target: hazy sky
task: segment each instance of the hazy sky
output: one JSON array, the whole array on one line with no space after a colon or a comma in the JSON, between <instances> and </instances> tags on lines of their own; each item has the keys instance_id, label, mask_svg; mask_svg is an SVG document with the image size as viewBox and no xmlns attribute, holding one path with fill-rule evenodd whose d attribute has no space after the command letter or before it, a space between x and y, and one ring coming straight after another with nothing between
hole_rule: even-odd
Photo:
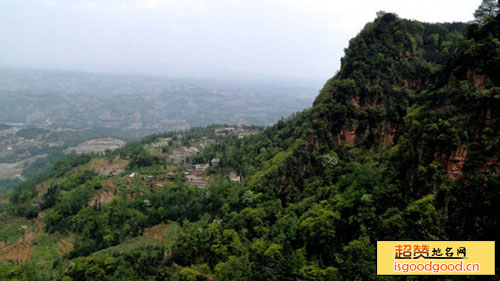
<instances>
[{"instance_id":1,"label":"hazy sky","mask_svg":"<svg viewBox=\"0 0 500 281\"><path fill-rule=\"evenodd\" d=\"M96 72L124 72L188 76L229 75L263 74L324 80L335 74L339 67L341 57L349 39L356 35L365 24L375 18L377 11L395 12L401 17L430 22L469 21L481 0L305 0L89 0L0 0L0 66L6 66L77 70Z\"/></svg>"}]
</instances>

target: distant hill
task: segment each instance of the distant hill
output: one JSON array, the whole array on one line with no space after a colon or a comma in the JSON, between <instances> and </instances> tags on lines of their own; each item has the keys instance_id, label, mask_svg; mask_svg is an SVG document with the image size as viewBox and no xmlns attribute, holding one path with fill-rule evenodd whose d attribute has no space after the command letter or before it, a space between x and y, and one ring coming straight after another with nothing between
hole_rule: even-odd
<instances>
[{"instance_id":1,"label":"distant hill","mask_svg":"<svg viewBox=\"0 0 500 281\"><path fill-rule=\"evenodd\" d=\"M4 130L12 128L12 126L7 124L1 124L0 122L0 130Z\"/></svg>"},{"instance_id":2,"label":"distant hill","mask_svg":"<svg viewBox=\"0 0 500 281\"><path fill-rule=\"evenodd\" d=\"M318 89L311 87L304 87L300 81L263 79L259 80L244 80L236 82L187 79L171 79L151 76L98 74L78 72L25 70L0 68L0 123L21 123L25 125L49 128L104 128L122 130L140 131L144 135L171 130L179 130L211 124L227 124L270 125L279 119L310 106Z\"/></svg>"},{"instance_id":3,"label":"distant hill","mask_svg":"<svg viewBox=\"0 0 500 281\"><path fill-rule=\"evenodd\" d=\"M56 160L61 158L65 149L95 138L110 137L126 140L136 140L150 134L174 130L182 130L212 124L245 124L267 126L311 105L314 97L318 90L301 81L265 78L216 81L197 79L171 79L157 76L100 74L71 71L49 71L0 68L0 164L3 168L0 172L0 180L20 176L28 178L41 171L46 171ZM0 187L6 187L1 182Z\"/></svg>"}]
</instances>

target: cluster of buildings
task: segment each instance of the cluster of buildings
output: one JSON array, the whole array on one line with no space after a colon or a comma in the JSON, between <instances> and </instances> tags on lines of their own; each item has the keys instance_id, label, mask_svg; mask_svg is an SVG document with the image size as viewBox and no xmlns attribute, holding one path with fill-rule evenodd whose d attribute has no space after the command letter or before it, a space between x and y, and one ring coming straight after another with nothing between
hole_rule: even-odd
<instances>
[{"instance_id":1,"label":"cluster of buildings","mask_svg":"<svg viewBox=\"0 0 500 281\"><path fill-rule=\"evenodd\" d=\"M151 148L159 148L168 146L172 144L173 139L171 138L162 138L157 141L151 144L150 145Z\"/></svg>"},{"instance_id":2,"label":"cluster of buildings","mask_svg":"<svg viewBox=\"0 0 500 281\"><path fill-rule=\"evenodd\" d=\"M234 134L232 135L237 135L238 139L242 139L246 136L256 134L260 133L259 132L258 130L250 130L241 128L229 127L225 127L223 128L215 129L215 134L218 136L222 136L229 135Z\"/></svg>"},{"instance_id":3,"label":"cluster of buildings","mask_svg":"<svg viewBox=\"0 0 500 281\"><path fill-rule=\"evenodd\" d=\"M186 147L182 146L182 147L174 149L168 156L167 158L170 163L177 164L181 164L186 161L185 160L186 158L191 157L200 153L199 149L195 147Z\"/></svg>"},{"instance_id":4,"label":"cluster of buildings","mask_svg":"<svg viewBox=\"0 0 500 281\"><path fill-rule=\"evenodd\" d=\"M202 149L208 146L210 140L205 140L200 143L196 146L189 146L191 147L183 146L175 149L167 155L167 162L178 165L183 165L184 174L186 178L188 183L196 186L200 188L204 188L208 184L210 180L206 175L205 170L209 167L219 162L219 159L213 158L209 163L201 164L192 164L185 161L189 158L195 156L201 153L200 149Z\"/></svg>"},{"instance_id":5,"label":"cluster of buildings","mask_svg":"<svg viewBox=\"0 0 500 281\"><path fill-rule=\"evenodd\" d=\"M209 178L206 176L205 171L209 166L209 164L197 164L193 165L185 162L184 167L184 173L188 183L196 186L199 188L204 188L209 182Z\"/></svg>"},{"instance_id":6,"label":"cluster of buildings","mask_svg":"<svg viewBox=\"0 0 500 281\"><path fill-rule=\"evenodd\" d=\"M219 163L221 159L214 158L206 163L200 164L192 164L188 162L188 159L193 157L201 153L201 151L215 142L216 141L203 136L203 139L192 146L182 146L172 149L167 157L167 163L177 165L181 165L188 183L196 186L199 188L203 188L210 182L210 178L206 174L206 169ZM245 129L232 127L221 128L215 129L215 134L218 136L236 134L238 138L242 138L245 136L258 133L258 131L253 131ZM174 140L171 138L163 138L152 144L151 143L151 148L160 148L172 145ZM232 182L242 183L242 177L236 172L232 172L228 175L228 179ZM174 172L169 170L168 175L173 177ZM181 144L178 140L177 144Z\"/></svg>"}]
</instances>

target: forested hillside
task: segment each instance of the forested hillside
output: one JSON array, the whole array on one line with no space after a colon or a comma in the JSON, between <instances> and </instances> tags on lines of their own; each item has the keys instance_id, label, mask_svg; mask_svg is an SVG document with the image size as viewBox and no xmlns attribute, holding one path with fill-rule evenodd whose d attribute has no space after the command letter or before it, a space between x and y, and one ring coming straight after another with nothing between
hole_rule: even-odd
<instances>
[{"instance_id":1,"label":"forested hillside","mask_svg":"<svg viewBox=\"0 0 500 281\"><path fill-rule=\"evenodd\" d=\"M155 135L120 149L101 159L94 156L74 156L56 165L50 174L41 175L10 194L9 203L2 205L2 220L22 219L38 242L21 264L5 262L0 267L0 278L23 280L376 280L375 256L377 240L496 240L499 236L498 221L500 193L500 18L496 2L484 1L494 7L485 12L477 11L475 23L430 24L401 19L394 14L381 12L349 43L339 72L327 82L311 108L280 121L260 133L232 134L234 128L207 127L180 134ZM206 171L209 183L202 189L189 184L186 165L210 164ZM179 163L165 163L181 147L197 146L202 150ZM19 235L12 229L1 229L4 246L12 243ZM119 167L120 173L104 175L95 168L98 163ZM470 277L445 277L439 280L474 280ZM417 280L393 276L383 280ZM52 254L41 257L44 250ZM111 200L100 198L106 193Z\"/></svg>"}]
</instances>

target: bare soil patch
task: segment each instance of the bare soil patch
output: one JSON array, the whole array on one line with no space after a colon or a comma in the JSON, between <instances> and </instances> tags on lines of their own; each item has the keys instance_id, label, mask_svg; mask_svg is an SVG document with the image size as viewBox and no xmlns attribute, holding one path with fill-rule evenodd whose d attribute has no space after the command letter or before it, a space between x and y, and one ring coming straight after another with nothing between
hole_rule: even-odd
<instances>
[{"instance_id":1,"label":"bare soil patch","mask_svg":"<svg viewBox=\"0 0 500 281\"><path fill-rule=\"evenodd\" d=\"M160 225L156 225L150 228L145 229L144 232L143 236L151 238L157 240L161 241L163 237L167 235L168 234L169 224L158 224Z\"/></svg>"},{"instance_id":2,"label":"bare soil patch","mask_svg":"<svg viewBox=\"0 0 500 281\"><path fill-rule=\"evenodd\" d=\"M7 246L2 246L0 249L0 262L5 260L12 259L15 263L26 261L28 260L31 254L35 240L41 235L43 229L41 219L38 217L28 229L24 237L19 238L17 242L11 245Z\"/></svg>"}]
</instances>

